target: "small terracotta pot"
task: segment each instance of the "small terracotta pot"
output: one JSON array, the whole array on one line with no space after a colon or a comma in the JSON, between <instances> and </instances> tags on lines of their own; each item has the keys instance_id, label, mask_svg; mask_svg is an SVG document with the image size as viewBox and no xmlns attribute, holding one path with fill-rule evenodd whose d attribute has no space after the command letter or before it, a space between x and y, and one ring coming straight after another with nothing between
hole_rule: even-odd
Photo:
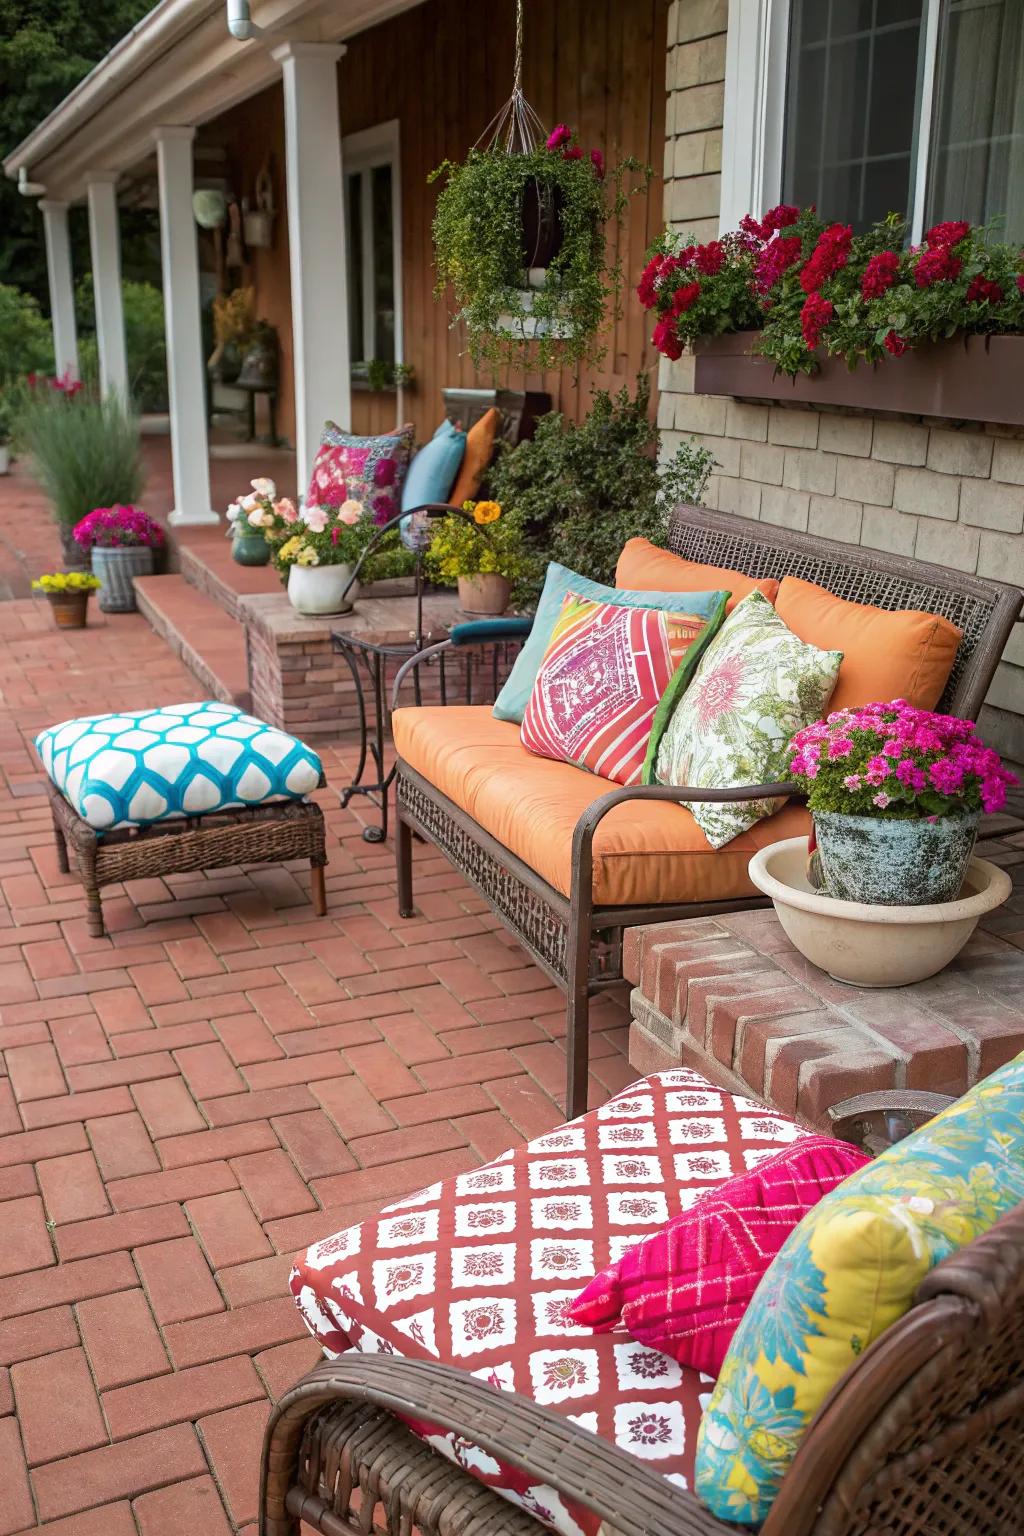
<instances>
[{"instance_id":1,"label":"small terracotta pot","mask_svg":"<svg viewBox=\"0 0 1024 1536\"><path fill-rule=\"evenodd\" d=\"M495 573L482 573L471 576L459 576L458 581L458 590L460 605L466 613L489 616L499 616L505 612L509 602L511 587L508 579Z\"/></svg>"},{"instance_id":2,"label":"small terracotta pot","mask_svg":"<svg viewBox=\"0 0 1024 1536\"><path fill-rule=\"evenodd\" d=\"M56 626L62 629L81 629L86 627L88 603L91 592L87 590L49 593L47 595L53 614Z\"/></svg>"}]
</instances>

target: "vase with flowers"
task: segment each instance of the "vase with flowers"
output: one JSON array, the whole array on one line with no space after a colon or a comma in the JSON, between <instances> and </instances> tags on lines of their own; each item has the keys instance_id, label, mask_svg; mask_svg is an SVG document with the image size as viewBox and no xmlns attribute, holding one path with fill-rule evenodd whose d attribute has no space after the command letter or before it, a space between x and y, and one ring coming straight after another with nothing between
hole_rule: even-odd
<instances>
[{"instance_id":1,"label":"vase with flowers","mask_svg":"<svg viewBox=\"0 0 1024 1536\"><path fill-rule=\"evenodd\" d=\"M272 547L265 533L270 529L278 527L287 521L274 510L278 504L276 483L268 477L259 477L250 482L251 489L228 506L225 534L230 537L232 558L241 565L252 567L264 566L271 560ZM282 499L281 505L288 508L294 522L298 515L291 500Z\"/></svg>"},{"instance_id":2,"label":"vase with flowers","mask_svg":"<svg viewBox=\"0 0 1024 1536\"><path fill-rule=\"evenodd\" d=\"M807 792L825 892L836 899L882 906L913 906L957 901L972 854L981 812L997 812L1005 803L1007 788L1019 782L1002 764L998 753L982 744L972 722L914 708L901 699L838 711L797 733L791 743L791 778Z\"/></svg>"},{"instance_id":3,"label":"vase with flowers","mask_svg":"<svg viewBox=\"0 0 1024 1536\"><path fill-rule=\"evenodd\" d=\"M294 509L290 504L275 504L274 515L284 522L270 528L273 564L287 584L288 597L296 611L308 616L323 616L350 612L359 594L359 587L353 580L356 564L377 529L364 503L350 497L339 506L308 506L291 516Z\"/></svg>"},{"instance_id":4,"label":"vase with flowers","mask_svg":"<svg viewBox=\"0 0 1024 1536\"><path fill-rule=\"evenodd\" d=\"M519 523L510 515L503 516L500 504L494 500L465 501L462 508L463 516L452 515L437 524L425 556L426 571L432 580L442 585L457 585L461 607L467 614L493 616L502 615L507 608L512 588L523 572L523 549Z\"/></svg>"},{"instance_id":5,"label":"vase with flowers","mask_svg":"<svg viewBox=\"0 0 1024 1536\"><path fill-rule=\"evenodd\" d=\"M133 578L153 573L154 551L163 547L165 536L159 524L138 506L116 504L93 509L73 527L73 537L78 548L91 557L92 572L99 580L98 606L105 612L131 612L136 606Z\"/></svg>"},{"instance_id":6,"label":"vase with flowers","mask_svg":"<svg viewBox=\"0 0 1024 1536\"><path fill-rule=\"evenodd\" d=\"M91 574L79 571L44 574L32 582L33 589L40 592L48 599L56 626L62 629L78 629L86 627L89 597L100 587L99 579Z\"/></svg>"}]
</instances>

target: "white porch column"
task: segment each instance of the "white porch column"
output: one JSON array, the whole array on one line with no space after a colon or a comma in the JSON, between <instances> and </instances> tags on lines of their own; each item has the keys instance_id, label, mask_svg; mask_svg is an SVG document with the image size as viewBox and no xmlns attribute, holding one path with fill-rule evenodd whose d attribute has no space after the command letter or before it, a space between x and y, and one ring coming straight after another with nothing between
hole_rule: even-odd
<instances>
[{"instance_id":1,"label":"white porch column","mask_svg":"<svg viewBox=\"0 0 1024 1536\"><path fill-rule=\"evenodd\" d=\"M211 506L205 395L205 363L202 346L197 235L193 209L193 128L176 126L156 128L154 135L157 148L161 250L166 333L172 464L175 505L169 520L173 524L214 524L220 521Z\"/></svg>"},{"instance_id":2,"label":"white porch column","mask_svg":"<svg viewBox=\"0 0 1024 1536\"><path fill-rule=\"evenodd\" d=\"M58 378L67 372L77 379L79 370L76 325L74 306L73 277L68 225L68 203L44 199L38 205L43 214L45 243L55 358L55 371Z\"/></svg>"},{"instance_id":3,"label":"white porch column","mask_svg":"<svg viewBox=\"0 0 1024 1536\"><path fill-rule=\"evenodd\" d=\"M116 188L116 172L89 175L87 182L89 226L101 392L104 398L115 393L126 399L128 392L128 378L121 281L120 235Z\"/></svg>"},{"instance_id":4,"label":"white porch column","mask_svg":"<svg viewBox=\"0 0 1024 1536\"><path fill-rule=\"evenodd\" d=\"M340 45L290 41L275 50L273 57L281 63L284 83L286 168L290 262L298 488L305 490L325 420L331 418L347 429L351 424L351 403L345 212L338 90L336 63L346 50Z\"/></svg>"}]
</instances>

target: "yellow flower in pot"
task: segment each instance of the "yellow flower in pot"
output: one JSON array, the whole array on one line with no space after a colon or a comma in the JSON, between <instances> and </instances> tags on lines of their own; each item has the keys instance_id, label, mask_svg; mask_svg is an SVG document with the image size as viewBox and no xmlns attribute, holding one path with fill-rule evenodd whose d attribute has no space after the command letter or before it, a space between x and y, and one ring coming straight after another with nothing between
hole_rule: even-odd
<instances>
[{"instance_id":1,"label":"yellow flower in pot","mask_svg":"<svg viewBox=\"0 0 1024 1536\"><path fill-rule=\"evenodd\" d=\"M57 627L71 629L86 628L88 601L91 595L100 585L99 579L91 574L79 572L44 574L32 583L33 589L41 591L49 601Z\"/></svg>"},{"instance_id":2,"label":"yellow flower in pot","mask_svg":"<svg viewBox=\"0 0 1024 1536\"><path fill-rule=\"evenodd\" d=\"M507 609L513 583L520 577L522 561L522 536L518 522L511 515L503 515L501 505L495 501L466 501L460 512L454 511L437 525L425 557L427 573L438 584L458 587L460 604L466 613L480 615L500 615Z\"/></svg>"}]
</instances>

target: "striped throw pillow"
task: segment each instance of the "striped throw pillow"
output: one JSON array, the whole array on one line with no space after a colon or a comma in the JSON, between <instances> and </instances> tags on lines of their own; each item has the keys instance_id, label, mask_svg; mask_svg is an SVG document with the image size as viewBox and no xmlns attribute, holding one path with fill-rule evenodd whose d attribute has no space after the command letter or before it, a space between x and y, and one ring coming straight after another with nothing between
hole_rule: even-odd
<instances>
[{"instance_id":1,"label":"striped throw pillow","mask_svg":"<svg viewBox=\"0 0 1024 1536\"><path fill-rule=\"evenodd\" d=\"M521 741L532 753L573 764L625 786L639 783L658 704L682 666L691 672L715 628L706 619L686 613L620 606L584 599L571 592L565 598L535 682L521 727Z\"/></svg>"}]
</instances>

